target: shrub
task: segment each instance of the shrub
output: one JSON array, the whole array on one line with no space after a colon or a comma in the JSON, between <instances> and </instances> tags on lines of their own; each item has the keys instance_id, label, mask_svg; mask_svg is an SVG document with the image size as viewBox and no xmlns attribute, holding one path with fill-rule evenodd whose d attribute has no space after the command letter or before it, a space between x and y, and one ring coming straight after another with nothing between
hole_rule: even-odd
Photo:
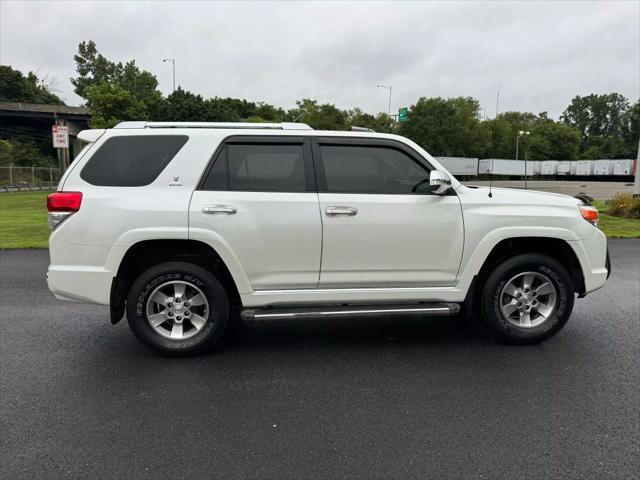
<instances>
[{"instance_id":1,"label":"shrub","mask_svg":"<svg viewBox=\"0 0 640 480\"><path fill-rule=\"evenodd\" d=\"M635 197L630 193L619 193L606 202L609 207L608 214L610 215L627 218L640 219L640 197Z\"/></svg>"}]
</instances>

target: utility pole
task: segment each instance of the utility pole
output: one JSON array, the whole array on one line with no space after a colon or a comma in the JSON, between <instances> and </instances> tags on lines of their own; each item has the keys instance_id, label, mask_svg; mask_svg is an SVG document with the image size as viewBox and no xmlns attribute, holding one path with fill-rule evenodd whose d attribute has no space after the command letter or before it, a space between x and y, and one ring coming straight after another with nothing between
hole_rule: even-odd
<instances>
[{"instance_id":1,"label":"utility pole","mask_svg":"<svg viewBox=\"0 0 640 480\"><path fill-rule=\"evenodd\" d=\"M391 119L391 112L390 114L391 108L392 88L392 86L387 86L380 84L378 84L377 87L379 88L383 88L389 90L388 109L388 115Z\"/></svg>"},{"instance_id":2,"label":"utility pole","mask_svg":"<svg viewBox=\"0 0 640 480\"><path fill-rule=\"evenodd\" d=\"M497 118L499 111L499 98L500 92L498 89L497 93L496 104L496 113L495 118Z\"/></svg>"},{"instance_id":3,"label":"utility pole","mask_svg":"<svg viewBox=\"0 0 640 480\"><path fill-rule=\"evenodd\" d=\"M164 59L163 58L163 63L166 62L171 62L172 64L172 77L173 91L174 93L176 88L175 83L175 58L170 59L168 58Z\"/></svg>"},{"instance_id":4,"label":"utility pole","mask_svg":"<svg viewBox=\"0 0 640 480\"><path fill-rule=\"evenodd\" d=\"M60 148L56 148L56 152L58 161L58 166L60 173L61 176L64 171L64 158L63 153ZM61 123L59 119L58 118L56 113L54 113L54 124L56 125L60 125Z\"/></svg>"},{"instance_id":5,"label":"utility pole","mask_svg":"<svg viewBox=\"0 0 640 480\"><path fill-rule=\"evenodd\" d=\"M640 197L640 139L638 149L636 164L635 178L633 192L633 196L636 197Z\"/></svg>"},{"instance_id":6,"label":"utility pole","mask_svg":"<svg viewBox=\"0 0 640 480\"><path fill-rule=\"evenodd\" d=\"M519 131L516 142L516 155L515 160L518 161L519 145L519 140L522 135L528 135L531 133L528 131ZM524 170L524 174L525 190L527 190L527 157L525 154Z\"/></svg>"}]
</instances>

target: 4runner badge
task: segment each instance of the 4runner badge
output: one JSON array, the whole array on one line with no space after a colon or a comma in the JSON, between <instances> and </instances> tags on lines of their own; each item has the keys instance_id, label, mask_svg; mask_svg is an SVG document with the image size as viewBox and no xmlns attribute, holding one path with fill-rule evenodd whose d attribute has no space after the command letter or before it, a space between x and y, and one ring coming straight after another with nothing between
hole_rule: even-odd
<instances>
[{"instance_id":1,"label":"4runner badge","mask_svg":"<svg viewBox=\"0 0 640 480\"><path fill-rule=\"evenodd\" d=\"M179 176L174 176L172 181L169 184L169 186L182 186L183 184Z\"/></svg>"}]
</instances>

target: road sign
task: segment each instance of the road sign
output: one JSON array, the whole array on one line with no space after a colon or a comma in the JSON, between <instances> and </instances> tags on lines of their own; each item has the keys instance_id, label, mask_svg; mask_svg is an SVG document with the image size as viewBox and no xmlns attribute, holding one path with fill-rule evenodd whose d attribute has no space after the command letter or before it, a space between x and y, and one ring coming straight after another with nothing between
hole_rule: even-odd
<instances>
[{"instance_id":1,"label":"road sign","mask_svg":"<svg viewBox=\"0 0 640 480\"><path fill-rule=\"evenodd\" d=\"M60 125L52 125L53 147L56 148L69 148L69 142L68 127Z\"/></svg>"},{"instance_id":2,"label":"road sign","mask_svg":"<svg viewBox=\"0 0 640 480\"><path fill-rule=\"evenodd\" d=\"M399 109L398 121L401 122L407 121L408 119L408 112L409 112L408 108L404 107L403 107Z\"/></svg>"}]
</instances>

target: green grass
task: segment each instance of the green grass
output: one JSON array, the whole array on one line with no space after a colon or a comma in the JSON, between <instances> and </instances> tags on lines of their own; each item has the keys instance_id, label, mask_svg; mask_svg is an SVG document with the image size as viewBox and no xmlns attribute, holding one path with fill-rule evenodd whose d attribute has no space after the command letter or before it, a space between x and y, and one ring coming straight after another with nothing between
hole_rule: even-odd
<instances>
[{"instance_id":1,"label":"green grass","mask_svg":"<svg viewBox=\"0 0 640 480\"><path fill-rule=\"evenodd\" d=\"M35 191L31 192L0 193L0 249L25 248L47 248L48 244L49 229L47 223L46 197L51 191Z\"/></svg>"},{"instance_id":2,"label":"green grass","mask_svg":"<svg viewBox=\"0 0 640 480\"><path fill-rule=\"evenodd\" d=\"M0 249L35 248L47 248L49 232L47 224L46 198L50 191L36 191L32 192L0 193ZM600 220L600 228L611 238L640 238L640 219L628 219L610 216L606 214L608 207L602 200L594 203L601 213Z\"/></svg>"},{"instance_id":3,"label":"green grass","mask_svg":"<svg viewBox=\"0 0 640 480\"><path fill-rule=\"evenodd\" d=\"M604 201L597 200L593 203L598 209L600 213L599 227L604 231L609 238L640 238L640 219L631 219L612 216L606 214L609 208Z\"/></svg>"}]
</instances>

